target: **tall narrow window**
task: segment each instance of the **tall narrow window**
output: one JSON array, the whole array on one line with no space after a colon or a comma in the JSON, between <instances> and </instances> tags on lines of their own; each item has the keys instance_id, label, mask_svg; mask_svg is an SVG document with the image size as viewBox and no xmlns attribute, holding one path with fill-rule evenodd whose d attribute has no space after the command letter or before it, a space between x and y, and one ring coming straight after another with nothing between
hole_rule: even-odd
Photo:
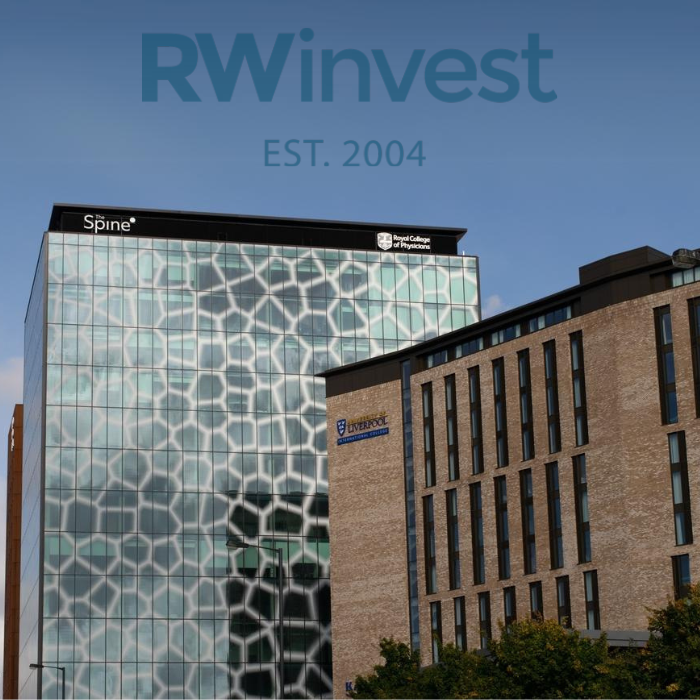
<instances>
[{"instance_id":1,"label":"tall narrow window","mask_svg":"<svg viewBox=\"0 0 700 700\"><path fill-rule=\"evenodd\" d=\"M584 368L584 357L582 333L579 331L570 335L571 349L571 358L573 389L573 397L576 441L576 446L581 446L588 443L588 432L587 409L586 390Z\"/></svg>"},{"instance_id":2,"label":"tall narrow window","mask_svg":"<svg viewBox=\"0 0 700 700\"><path fill-rule=\"evenodd\" d=\"M454 597L455 642L457 649L466 650L467 646L466 641L466 615L465 596Z\"/></svg>"},{"instance_id":3,"label":"tall narrow window","mask_svg":"<svg viewBox=\"0 0 700 700\"><path fill-rule=\"evenodd\" d=\"M693 368L695 394L696 416L700 418L700 297L688 300L689 310L691 349Z\"/></svg>"},{"instance_id":4,"label":"tall narrow window","mask_svg":"<svg viewBox=\"0 0 700 700\"><path fill-rule=\"evenodd\" d=\"M535 531L534 506L534 500L532 478L532 473L530 469L520 471L520 485L521 507L523 542L524 570L524 574L532 574L536 572L536 554Z\"/></svg>"},{"instance_id":5,"label":"tall narrow window","mask_svg":"<svg viewBox=\"0 0 700 700\"><path fill-rule=\"evenodd\" d=\"M483 521L482 490L480 482L470 484L470 500L472 543L473 573L473 579L474 585L479 585L485 583L485 562Z\"/></svg>"},{"instance_id":6,"label":"tall narrow window","mask_svg":"<svg viewBox=\"0 0 700 700\"><path fill-rule=\"evenodd\" d=\"M481 474L484 470L482 430L481 394L480 383L480 375L479 366L469 368L468 374L469 382L470 412L471 442L472 462L472 474Z\"/></svg>"},{"instance_id":7,"label":"tall narrow window","mask_svg":"<svg viewBox=\"0 0 700 700\"><path fill-rule=\"evenodd\" d=\"M426 593L431 594L437 592L437 579L436 556L434 513L433 496L424 496L423 501L424 541L426 584Z\"/></svg>"},{"instance_id":8,"label":"tall narrow window","mask_svg":"<svg viewBox=\"0 0 700 700\"><path fill-rule=\"evenodd\" d=\"M555 462L546 465L546 474L548 505L548 514L550 545L550 553L551 569L563 568L564 564L562 525L558 464Z\"/></svg>"},{"instance_id":9,"label":"tall narrow window","mask_svg":"<svg viewBox=\"0 0 700 700\"><path fill-rule=\"evenodd\" d=\"M587 629L592 630L596 630L600 629L600 623L599 600L597 570L584 572L584 586L586 607Z\"/></svg>"},{"instance_id":10,"label":"tall narrow window","mask_svg":"<svg viewBox=\"0 0 700 700\"><path fill-rule=\"evenodd\" d=\"M525 349L518 353L519 386L521 425L522 449L523 460L526 461L534 458L535 454L533 421L531 380L529 350Z\"/></svg>"},{"instance_id":11,"label":"tall narrow window","mask_svg":"<svg viewBox=\"0 0 700 700\"><path fill-rule=\"evenodd\" d=\"M439 663L439 647L442 643L442 626L441 603L438 601L430 603L431 627L431 639L432 657L433 663Z\"/></svg>"},{"instance_id":12,"label":"tall narrow window","mask_svg":"<svg viewBox=\"0 0 700 700\"><path fill-rule=\"evenodd\" d=\"M531 615L533 619L544 619L542 584L540 581L536 581L529 584L530 603Z\"/></svg>"},{"instance_id":13,"label":"tall narrow window","mask_svg":"<svg viewBox=\"0 0 700 700\"><path fill-rule=\"evenodd\" d=\"M673 342L671 314L669 305L654 310L655 318L657 354L662 424L672 424L678 422L678 414L675 372L675 366Z\"/></svg>"},{"instance_id":14,"label":"tall narrow window","mask_svg":"<svg viewBox=\"0 0 700 700\"><path fill-rule=\"evenodd\" d=\"M508 510L507 489L505 476L494 478L495 490L496 522L498 553L498 559L499 579L506 579L510 578L510 556L509 541Z\"/></svg>"},{"instance_id":15,"label":"tall narrow window","mask_svg":"<svg viewBox=\"0 0 700 700\"><path fill-rule=\"evenodd\" d=\"M692 544L693 540L690 500L688 470L686 450L685 432L676 432L668 435L671 470L672 496L673 502L676 545Z\"/></svg>"},{"instance_id":16,"label":"tall narrow window","mask_svg":"<svg viewBox=\"0 0 700 700\"><path fill-rule=\"evenodd\" d=\"M588 498L587 469L586 458L584 454L573 457L574 484L575 496L575 510L577 530L578 558L578 563L586 563L591 561L591 543Z\"/></svg>"},{"instance_id":17,"label":"tall narrow window","mask_svg":"<svg viewBox=\"0 0 700 700\"><path fill-rule=\"evenodd\" d=\"M434 486L436 482L435 445L433 407L432 384L431 382L422 385L422 404L423 414L424 436L425 472L426 487Z\"/></svg>"},{"instance_id":18,"label":"tall narrow window","mask_svg":"<svg viewBox=\"0 0 700 700\"><path fill-rule=\"evenodd\" d=\"M676 600L687 597L691 583L689 554L685 554L672 557L674 588L674 595Z\"/></svg>"},{"instance_id":19,"label":"tall narrow window","mask_svg":"<svg viewBox=\"0 0 700 700\"><path fill-rule=\"evenodd\" d=\"M494 403L495 420L497 457L497 467L503 467L509 464L508 450L507 423L506 394L504 358L497 358L493 363Z\"/></svg>"},{"instance_id":20,"label":"tall narrow window","mask_svg":"<svg viewBox=\"0 0 700 700\"><path fill-rule=\"evenodd\" d=\"M555 340L553 340L544 344L544 357L546 392L546 403L548 423L548 441L550 454L555 453L561 450L561 436L559 406L558 383L556 352Z\"/></svg>"},{"instance_id":21,"label":"tall narrow window","mask_svg":"<svg viewBox=\"0 0 700 700\"><path fill-rule=\"evenodd\" d=\"M516 590L514 586L510 586L503 589L504 603L504 621L506 629L510 628L517 618L516 603Z\"/></svg>"},{"instance_id":22,"label":"tall narrow window","mask_svg":"<svg viewBox=\"0 0 700 700\"><path fill-rule=\"evenodd\" d=\"M411 646L413 650L420 650L420 625L418 563L417 538L416 525L417 515L414 468L413 431L413 417L410 382L411 376L411 363L409 359L401 363L402 416L403 420L403 443L407 548L410 629L411 637Z\"/></svg>"},{"instance_id":23,"label":"tall narrow window","mask_svg":"<svg viewBox=\"0 0 700 700\"><path fill-rule=\"evenodd\" d=\"M478 594L479 625L480 629L480 649L486 649L489 641L492 635L491 624L490 597L489 591Z\"/></svg>"},{"instance_id":24,"label":"tall narrow window","mask_svg":"<svg viewBox=\"0 0 700 700\"><path fill-rule=\"evenodd\" d=\"M448 549L449 581L450 589L452 590L461 588L461 572L459 546L459 533L458 516L457 493L456 488L446 491L447 531Z\"/></svg>"},{"instance_id":25,"label":"tall narrow window","mask_svg":"<svg viewBox=\"0 0 700 700\"><path fill-rule=\"evenodd\" d=\"M456 389L455 374L445 377L446 420L448 456L448 474L449 480L455 480L460 478L459 465L458 432L458 425L456 395Z\"/></svg>"},{"instance_id":26,"label":"tall narrow window","mask_svg":"<svg viewBox=\"0 0 700 700\"><path fill-rule=\"evenodd\" d=\"M557 603L558 611L558 620L560 625L567 628L572 627L571 618L570 585L568 576L561 576L556 578Z\"/></svg>"}]
</instances>

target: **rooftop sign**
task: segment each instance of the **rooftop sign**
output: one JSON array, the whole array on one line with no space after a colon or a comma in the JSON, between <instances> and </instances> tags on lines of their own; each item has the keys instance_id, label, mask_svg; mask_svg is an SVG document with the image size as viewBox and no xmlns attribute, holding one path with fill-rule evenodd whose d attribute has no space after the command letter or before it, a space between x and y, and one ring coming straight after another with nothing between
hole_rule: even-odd
<instances>
[{"instance_id":1,"label":"rooftop sign","mask_svg":"<svg viewBox=\"0 0 700 700\"><path fill-rule=\"evenodd\" d=\"M462 229L437 228L397 225L386 228L372 223L272 218L239 215L202 214L186 212L150 210L129 210L117 208L74 205L55 205L49 227L50 231L88 234L249 243L265 245L299 246L321 248L354 249L382 252L445 255L458 255L457 244L466 231Z\"/></svg>"},{"instance_id":2,"label":"rooftop sign","mask_svg":"<svg viewBox=\"0 0 700 700\"><path fill-rule=\"evenodd\" d=\"M406 234L400 234L385 232L379 232L377 235L377 247L382 250L386 251L390 250L408 252L431 253L431 241L430 237L426 236Z\"/></svg>"}]
</instances>

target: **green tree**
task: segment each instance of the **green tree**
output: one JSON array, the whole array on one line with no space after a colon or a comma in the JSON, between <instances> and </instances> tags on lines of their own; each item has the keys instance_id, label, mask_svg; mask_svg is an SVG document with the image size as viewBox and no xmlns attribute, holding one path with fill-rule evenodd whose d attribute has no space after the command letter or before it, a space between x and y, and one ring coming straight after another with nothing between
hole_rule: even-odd
<instances>
[{"instance_id":1,"label":"green tree","mask_svg":"<svg viewBox=\"0 0 700 700\"><path fill-rule=\"evenodd\" d=\"M649 622L650 639L645 649L609 649L604 634L598 641L582 637L579 632L564 629L554 620L525 620L514 623L489 645L490 655L486 657L474 651L463 652L452 645L440 646L440 663L421 668L419 653L411 651L409 646L391 639L383 639L380 646L384 663L374 667L374 673L356 678L353 698L642 698L700 698L700 584L691 588L687 597L678 601L670 601L666 607L651 611Z\"/></svg>"},{"instance_id":2,"label":"green tree","mask_svg":"<svg viewBox=\"0 0 700 700\"><path fill-rule=\"evenodd\" d=\"M411 651L407 644L384 638L379 645L384 664L375 665L373 673L356 678L352 698L555 698L614 697L614 683L625 676L619 668L616 674L605 674L608 657L606 639L592 640L582 638L579 633L564 630L557 622L526 620L514 624L496 640L489 643L490 656L486 657L474 651L462 651L450 644L440 646L440 662L420 669L420 654Z\"/></svg>"},{"instance_id":3,"label":"green tree","mask_svg":"<svg viewBox=\"0 0 700 700\"><path fill-rule=\"evenodd\" d=\"M423 669L419 679L418 691L421 698L474 698L479 697L478 692L480 681L484 674L484 667L490 662L486 658L472 651L462 651L453 644L439 645L439 662Z\"/></svg>"},{"instance_id":4,"label":"green tree","mask_svg":"<svg viewBox=\"0 0 700 700\"><path fill-rule=\"evenodd\" d=\"M700 698L700 584L691 587L687 597L676 601L672 601L664 608L652 611L649 621L649 630L651 634L644 656L644 671L649 677L655 697L666 698Z\"/></svg>"},{"instance_id":5,"label":"green tree","mask_svg":"<svg viewBox=\"0 0 700 700\"><path fill-rule=\"evenodd\" d=\"M478 690L481 697L523 698L580 698L607 696L604 670L608 660L607 644L604 636L596 640L584 638L577 631L564 629L554 620L527 620L512 623L508 631L502 630L499 640L490 641L489 648L491 653L490 662L483 667L486 672L481 679L481 685Z\"/></svg>"},{"instance_id":6,"label":"green tree","mask_svg":"<svg viewBox=\"0 0 700 700\"><path fill-rule=\"evenodd\" d=\"M600 691L600 697L609 698L653 698L654 696L644 664L645 649L630 646L626 648L608 648L609 657L605 665L601 668Z\"/></svg>"},{"instance_id":7,"label":"green tree","mask_svg":"<svg viewBox=\"0 0 700 700\"><path fill-rule=\"evenodd\" d=\"M358 676L354 683L354 690L349 694L353 698L405 698L409 699L421 697L419 689L420 663L420 653L412 651L408 645L390 638L383 638L380 643L380 654L385 663L375 665L373 673L363 676Z\"/></svg>"},{"instance_id":8,"label":"green tree","mask_svg":"<svg viewBox=\"0 0 700 700\"><path fill-rule=\"evenodd\" d=\"M440 663L420 668L420 653L411 651L408 645L390 638L380 640L380 654L385 663L376 665L372 674L357 677L354 683L354 690L349 694L353 698L457 698L476 697L475 693L482 665L487 662L484 658L473 652L464 652L451 644L439 646Z\"/></svg>"}]
</instances>

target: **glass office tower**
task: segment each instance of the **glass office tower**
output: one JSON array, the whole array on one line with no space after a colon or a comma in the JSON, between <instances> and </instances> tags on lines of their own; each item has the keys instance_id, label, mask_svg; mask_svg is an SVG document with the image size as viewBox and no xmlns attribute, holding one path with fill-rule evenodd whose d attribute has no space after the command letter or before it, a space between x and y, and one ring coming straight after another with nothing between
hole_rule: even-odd
<instances>
[{"instance_id":1,"label":"glass office tower","mask_svg":"<svg viewBox=\"0 0 700 700\"><path fill-rule=\"evenodd\" d=\"M328 368L389 352L478 320L477 260L455 254L461 231L387 227L56 206L43 244L26 319L25 436L19 690L22 696L61 697L60 670L29 671L30 662L65 667L68 697L271 697L279 694L278 582L275 554L254 545L283 550L284 696L323 697L332 693L328 523L324 381L314 376ZM253 546L237 551L226 546L231 535Z\"/></svg>"}]
</instances>

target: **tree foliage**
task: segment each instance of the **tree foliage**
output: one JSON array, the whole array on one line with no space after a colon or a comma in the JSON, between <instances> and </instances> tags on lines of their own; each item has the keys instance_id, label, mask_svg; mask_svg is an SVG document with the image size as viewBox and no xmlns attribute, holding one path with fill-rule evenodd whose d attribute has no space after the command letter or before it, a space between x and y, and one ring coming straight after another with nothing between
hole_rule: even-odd
<instances>
[{"instance_id":1,"label":"tree foliage","mask_svg":"<svg viewBox=\"0 0 700 700\"><path fill-rule=\"evenodd\" d=\"M382 639L380 649L384 663L375 666L373 673L357 678L350 696L356 698L700 698L700 585L691 588L688 597L651 612L649 620L650 641L645 649L628 648L610 649L604 635L595 640L584 637L578 632L564 629L554 620L525 620L514 623L495 640L490 641L488 655L475 651L462 651L450 644L439 646L440 663L421 668L419 652L412 652L409 646L393 639Z\"/></svg>"},{"instance_id":2,"label":"tree foliage","mask_svg":"<svg viewBox=\"0 0 700 700\"><path fill-rule=\"evenodd\" d=\"M358 676L354 683L354 690L350 695L354 698L418 698L423 696L419 694L420 658L419 652L411 650L407 644L386 638L380 641L380 653L385 663L374 666L374 672L366 676Z\"/></svg>"},{"instance_id":3,"label":"tree foliage","mask_svg":"<svg viewBox=\"0 0 700 700\"><path fill-rule=\"evenodd\" d=\"M526 620L512 623L510 630L501 634L500 639L490 642L491 662L487 667L487 681L484 689L490 697L515 698L580 698L599 697L601 672L608 659L608 649L605 639L591 640L583 637L576 631L566 630L553 620Z\"/></svg>"},{"instance_id":4,"label":"tree foliage","mask_svg":"<svg viewBox=\"0 0 700 700\"><path fill-rule=\"evenodd\" d=\"M649 621L650 638L645 655L644 671L649 678L655 697L670 698L700 698L700 585L692 586L686 598L669 603L665 608L652 611Z\"/></svg>"}]
</instances>

